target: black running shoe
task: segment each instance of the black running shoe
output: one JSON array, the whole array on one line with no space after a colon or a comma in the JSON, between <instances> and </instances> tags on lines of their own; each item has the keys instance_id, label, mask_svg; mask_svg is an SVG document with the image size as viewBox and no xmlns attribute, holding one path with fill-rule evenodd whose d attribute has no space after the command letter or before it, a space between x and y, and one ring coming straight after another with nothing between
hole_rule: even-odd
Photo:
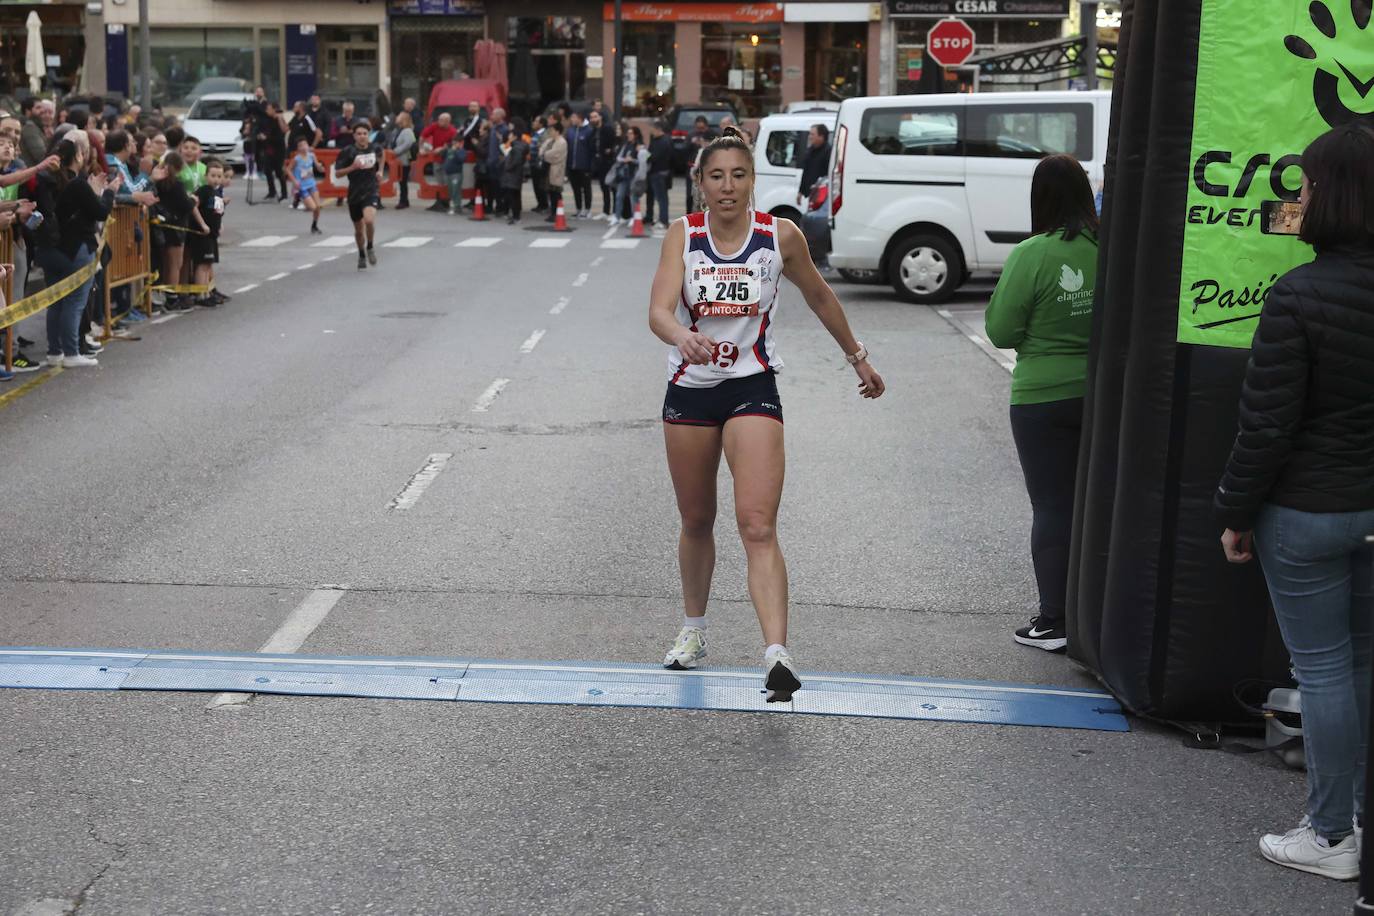
<instances>
[{"instance_id":1,"label":"black running shoe","mask_svg":"<svg viewBox=\"0 0 1374 916\"><path fill-rule=\"evenodd\" d=\"M801 689L801 682L790 654L785 649L768 655L765 661L767 671L765 676L766 702L789 702L793 693Z\"/></svg>"},{"instance_id":2,"label":"black running shoe","mask_svg":"<svg viewBox=\"0 0 1374 916\"><path fill-rule=\"evenodd\" d=\"M323 234L321 229L319 228L317 224L312 224L310 229L310 233L318 235Z\"/></svg>"},{"instance_id":3,"label":"black running shoe","mask_svg":"<svg viewBox=\"0 0 1374 916\"><path fill-rule=\"evenodd\" d=\"M366 249L366 257L368 264L374 266L377 264L377 260L374 249L370 246Z\"/></svg>"},{"instance_id":4,"label":"black running shoe","mask_svg":"<svg viewBox=\"0 0 1374 916\"><path fill-rule=\"evenodd\" d=\"M1064 621L1049 621L1040 616L1031 619L1029 625L1015 631L1013 640L1022 645L1039 648L1051 652L1065 652L1067 647L1067 636Z\"/></svg>"},{"instance_id":5,"label":"black running shoe","mask_svg":"<svg viewBox=\"0 0 1374 916\"><path fill-rule=\"evenodd\" d=\"M12 366L13 372L24 373L33 372L44 368L44 364L36 362L21 351L16 351L13 357Z\"/></svg>"},{"instance_id":6,"label":"black running shoe","mask_svg":"<svg viewBox=\"0 0 1374 916\"><path fill-rule=\"evenodd\" d=\"M360 251L358 258L357 268L360 270L365 270L368 264L368 258Z\"/></svg>"},{"instance_id":7,"label":"black running shoe","mask_svg":"<svg viewBox=\"0 0 1374 916\"><path fill-rule=\"evenodd\" d=\"M35 346L35 342L20 335L16 335L15 342L15 346L22 349L25 348L29 348Z\"/></svg>"}]
</instances>

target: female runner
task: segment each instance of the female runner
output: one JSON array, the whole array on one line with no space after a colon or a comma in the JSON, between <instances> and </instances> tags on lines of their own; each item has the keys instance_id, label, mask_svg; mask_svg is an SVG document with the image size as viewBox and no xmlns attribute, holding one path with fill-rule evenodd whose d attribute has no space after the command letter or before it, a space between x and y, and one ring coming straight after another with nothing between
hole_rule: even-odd
<instances>
[{"instance_id":1,"label":"female runner","mask_svg":"<svg viewBox=\"0 0 1374 916\"><path fill-rule=\"evenodd\" d=\"M785 703L802 684L787 649L788 583L775 528L784 477L783 417L774 376L782 367L773 334L781 277L793 282L856 371L862 396L875 399L884 393L884 382L868 361L868 353L853 335L838 299L815 268L802 232L791 222L752 210L753 154L737 130L730 128L704 148L694 175L705 211L676 220L666 235L652 289L649 327L669 346L669 382L663 413L667 457L682 523L678 552L686 615L683 627L663 663L668 669L694 669L706 655L706 609L715 562L713 530L717 506L716 479L722 450L733 475L737 525L747 557L749 591L763 632L766 700Z\"/></svg>"}]
</instances>

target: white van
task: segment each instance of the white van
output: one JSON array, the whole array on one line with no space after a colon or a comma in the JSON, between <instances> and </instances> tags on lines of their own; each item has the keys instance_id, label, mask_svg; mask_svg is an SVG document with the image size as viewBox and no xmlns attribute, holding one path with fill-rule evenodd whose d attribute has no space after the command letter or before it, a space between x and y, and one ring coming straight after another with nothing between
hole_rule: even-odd
<instances>
[{"instance_id":1,"label":"white van","mask_svg":"<svg viewBox=\"0 0 1374 916\"><path fill-rule=\"evenodd\" d=\"M1049 91L871 97L847 100L842 104L834 137L831 170L831 265L846 270L880 270L901 297L920 304L945 301L972 271L1000 270L1014 246L1030 235L1029 183L1039 159L1051 153L1069 153L1081 161L1095 190L1101 185L1107 144L1111 92Z\"/></svg>"},{"instance_id":2,"label":"white van","mask_svg":"<svg viewBox=\"0 0 1374 916\"><path fill-rule=\"evenodd\" d=\"M769 115L760 120L755 141L755 206L757 210L791 220L800 227L803 209L796 199L811 126L822 123L833 133L837 115L835 110L812 109L793 113Z\"/></svg>"}]
</instances>

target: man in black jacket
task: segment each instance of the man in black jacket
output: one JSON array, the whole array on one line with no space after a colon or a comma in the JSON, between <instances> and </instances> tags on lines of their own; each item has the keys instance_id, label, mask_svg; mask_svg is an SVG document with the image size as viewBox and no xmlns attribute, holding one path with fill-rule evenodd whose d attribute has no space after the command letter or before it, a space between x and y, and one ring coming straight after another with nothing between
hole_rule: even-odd
<instances>
[{"instance_id":1,"label":"man in black jacket","mask_svg":"<svg viewBox=\"0 0 1374 916\"><path fill-rule=\"evenodd\" d=\"M651 127L651 139L649 145L649 172L648 177L649 193L646 205L646 222L656 226L655 235L667 231L669 224L668 187L671 173L673 150L671 141L666 132L666 127L664 121L656 120ZM655 208L657 208L657 223L655 219Z\"/></svg>"},{"instance_id":2,"label":"man in black jacket","mask_svg":"<svg viewBox=\"0 0 1374 916\"><path fill-rule=\"evenodd\" d=\"M800 206L808 198L815 183L827 175L831 153L831 146L829 140L829 130L826 125L818 123L812 126L808 138L808 145L804 156L797 200Z\"/></svg>"}]
</instances>

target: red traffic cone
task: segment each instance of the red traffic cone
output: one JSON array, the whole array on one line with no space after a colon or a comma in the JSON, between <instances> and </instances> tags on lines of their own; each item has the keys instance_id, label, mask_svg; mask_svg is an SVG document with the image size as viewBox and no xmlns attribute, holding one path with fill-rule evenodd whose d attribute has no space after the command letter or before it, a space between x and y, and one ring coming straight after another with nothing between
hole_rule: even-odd
<instances>
[{"instance_id":1,"label":"red traffic cone","mask_svg":"<svg viewBox=\"0 0 1374 916\"><path fill-rule=\"evenodd\" d=\"M643 238L645 234L643 222L641 204L636 202L634 210L633 219L629 235L630 238Z\"/></svg>"},{"instance_id":2,"label":"red traffic cone","mask_svg":"<svg viewBox=\"0 0 1374 916\"><path fill-rule=\"evenodd\" d=\"M566 221L565 211L561 198L556 207L553 231L559 231L563 232L570 231Z\"/></svg>"},{"instance_id":3,"label":"red traffic cone","mask_svg":"<svg viewBox=\"0 0 1374 916\"><path fill-rule=\"evenodd\" d=\"M485 213L484 202L480 188L476 190L474 209L470 219L476 221L484 221L488 219Z\"/></svg>"}]
</instances>

